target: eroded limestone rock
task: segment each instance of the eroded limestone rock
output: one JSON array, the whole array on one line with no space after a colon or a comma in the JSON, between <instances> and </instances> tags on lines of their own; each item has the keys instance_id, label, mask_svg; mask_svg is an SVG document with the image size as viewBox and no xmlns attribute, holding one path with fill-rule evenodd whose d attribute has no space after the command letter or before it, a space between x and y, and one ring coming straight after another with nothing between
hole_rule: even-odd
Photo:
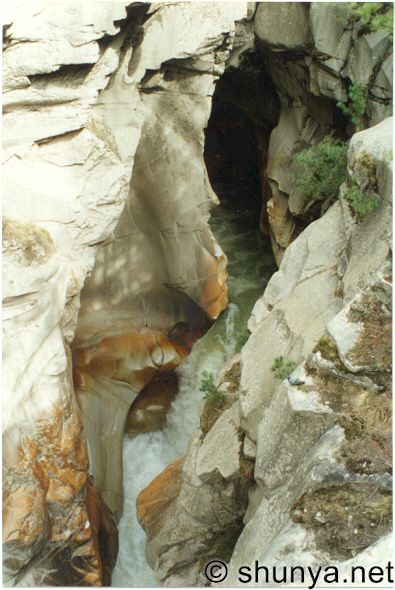
<instances>
[{"instance_id":1,"label":"eroded limestone rock","mask_svg":"<svg viewBox=\"0 0 395 590\"><path fill-rule=\"evenodd\" d=\"M4 61L5 97L4 211L6 220L4 252L5 388L4 434L5 440L5 583L11 585L100 585L108 582L117 546L99 523L100 504L88 481L88 451L96 481L102 493L118 511L122 507L120 458L122 433L130 403L158 369L174 368L186 351L167 336L181 320L201 329L226 306L226 259L207 226L210 209L216 202L203 165L203 129L207 122L214 82L222 71L231 46L236 22L247 16L247 4L196 6L192 4L133 5L112 1L93 7L84 3L59 2L52 6L38 1L14 5L7 18ZM89 443L86 447L72 380L70 345L73 341L76 383ZM85 281L81 315L75 340L81 290Z\"/></svg>"},{"instance_id":2,"label":"eroded limestone rock","mask_svg":"<svg viewBox=\"0 0 395 590\"><path fill-rule=\"evenodd\" d=\"M244 15L245 5L237 5L229 11L229 7L209 3L203 13L194 5L177 4L160 7L142 26L142 41L128 65L128 78L138 85L140 110L144 117L127 200L112 239L104 243L97 252L94 270L84 285L75 343L77 354L86 355L94 373L107 378L108 397L120 399L113 409L100 405L101 434L94 426L90 427L89 445L101 457L108 457L109 439L112 445L111 466L108 460L93 461L93 472L111 508L119 515L122 509L122 491L121 436L128 411L137 394L153 377L156 371L169 371L179 363L186 352L166 336L181 321L193 328L203 330L227 305L226 257L215 240L208 226L209 211L217 201L209 182L203 159L204 129L208 121L215 80L224 68L234 34L234 21ZM94 376L78 387L78 397L88 424L96 422L97 410L90 412L91 400L105 394ZM127 401L118 392L120 388L130 393ZM109 368L114 362L123 364L121 370ZM133 338L142 344L132 344ZM103 366L100 358L107 357ZM99 350L104 344L105 352Z\"/></svg>"}]
</instances>

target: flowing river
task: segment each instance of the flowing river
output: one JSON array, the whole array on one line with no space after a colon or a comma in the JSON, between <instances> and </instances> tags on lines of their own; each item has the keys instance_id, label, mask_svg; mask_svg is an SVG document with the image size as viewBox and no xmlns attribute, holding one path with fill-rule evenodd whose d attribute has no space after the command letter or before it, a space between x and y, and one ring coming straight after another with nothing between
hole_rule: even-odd
<instances>
[{"instance_id":1,"label":"flowing river","mask_svg":"<svg viewBox=\"0 0 395 590\"><path fill-rule=\"evenodd\" d=\"M261 295L275 267L269 243L260 236L257 226L257 213L245 210L241 211L225 203L212 211L210 225L218 241L228 257L228 274L229 306L203 337L195 344L191 353L178 369L179 391L168 413L166 427L160 431L138 435L134 437L125 436L123 448L124 490L124 512L119 524L120 549L111 584L116 587L153 587L157 586L153 572L145 560L145 535L137 521L135 505L137 494L173 460L186 454L188 443L197 427L203 394L199 389L203 371L211 373L216 377L224 362L240 348L240 339L246 332L246 325L254 303Z\"/></svg>"}]
</instances>

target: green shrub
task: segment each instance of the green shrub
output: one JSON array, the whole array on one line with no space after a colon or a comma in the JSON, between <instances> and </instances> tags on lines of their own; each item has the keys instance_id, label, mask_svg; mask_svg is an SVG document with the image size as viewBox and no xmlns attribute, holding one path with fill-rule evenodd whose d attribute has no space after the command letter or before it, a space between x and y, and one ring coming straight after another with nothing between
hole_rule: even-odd
<instances>
[{"instance_id":1,"label":"green shrub","mask_svg":"<svg viewBox=\"0 0 395 590\"><path fill-rule=\"evenodd\" d=\"M244 330L239 332L236 336L235 338L236 350L240 352L241 349L246 343L250 335L249 329L245 328Z\"/></svg>"},{"instance_id":2,"label":"green shrub","mask_svg":"<svg viewBox=\"0 0 395 590\"><path fill-rule=\"evenodd\" d=\"M374 32L382 29L386 31L390 40L393 38L393 8L392 4L379 2L357 2L352 4L352 11L355 17L359 18L368 29L369 32Z\"/></svg>"},{"instance_id":3,"label":"green shrub","mask_svg":"<svg viewBox=\"0 0 395 590\"><path fill-rule=\"evenodd\" d=\"M202 374L202 378L199 389L201 391L205 394L203 397L209 404L213 405L222 404L226 400L225 396L218 388L215 384L213 374L204 371Z\"/></svg>"},{"instance_id":4,"label":"green shrub","mask_svg":"<svg viewBox=\"0 0 395 590\"><path fill-rule=\"evenodd\" d=\"M349 204L351 208L358 216L362 217L376 209L380 205L380 200L378 196L371 191L363 191L358 187L354 185L354 186L347 188L344 193L344 197Z\"/></svg>"},{"instance_id":5,"label":"green shrub","mask_svg":"<svg viewBox=\"0 0 395 590\"><path fill-rule=\"evenodd\" d=\"M346 177L346 163L347 144L339 140L333 140L326 138L320 143L316 145L305 149L294 155L292 162L291 172L295 185L295 190L300 194L317 201L331 198L335 199L338 194L340 186Z\"/></svg>"},{"instance_id":6,"label":"green shrub","mask_svg":"<svg viewBox=\"0 0 395 590\"><path fill-rule=\"evenodd\" d=\"M283 356L275 358L272 365L271 370L274 374L276 378L280 379L281 381L285 379L293 372L296 367L296 363L293 361L284 359Z\"/></svg>"},{"instance_id":7,"label":"green shrub","mask_svg":"<svg viewBox=\"0 0 395 590\"><path fill-rule=\"evenodd\" d=\"M337 105L344 114L349 117L356 127L359 130L363 128L363 118L366 111L367 103L367 87L358 82L353 82L348 89L348 103L337 102Z\"/></svg>"}]
</instances>

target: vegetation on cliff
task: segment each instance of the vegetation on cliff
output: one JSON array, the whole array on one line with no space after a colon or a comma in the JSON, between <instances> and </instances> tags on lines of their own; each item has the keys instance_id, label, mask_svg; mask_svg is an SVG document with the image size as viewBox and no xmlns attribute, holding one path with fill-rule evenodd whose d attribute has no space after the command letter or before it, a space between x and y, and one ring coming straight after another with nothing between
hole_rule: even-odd
<instances>
[{"instance_id":1,"label":"vegetation on cliff","mask_svg":"<svg viewBox=\"0 0 395 590\"><path fill-rule=\"evenodd\" d=\"M271 368L271 370L274 374L276 378L282 380L286 379L296 368L296 364L293 360L285 359L281 356L275 358Z\"/></svg>"},{"instance_id":2,"label":"vegetation on cliff","mask_svg":"<svg viewBox=\"0 0 395 590\"><path fill-rule=\"evenodd\" d=\"M357 131L364 128L364 124L363 119L366 111L368 96L368 87L356 81L351 83L348 89L348 101L345 103L338 101L337 106L345 115L349 117L356 127Z\"/></svg>"},{"instance_id":3,"label":"vegetation on cliff","mask_svg":"<svg viewBox=\"0 0 395 590\"><path fill-rule=\"evenodd\" d=\"M391 41L393 37L393 7L392 3L380 2L354 2L352 6L353 15L361 21L367 30L367 32L374 32L382 29L386 31Z\"/></svg>"},{"instance_id":4,"label":"vegetation on cliff","mask_svg":"<svg viewBox=\"0 0 395 590\"><path fill-rule=\"evenodd\" d=\"M311 147L302 150L294 155L292 162L292 174L295 185L295 189L298 193L316 201L335 200L338 194L340 186L344 181L346 177L347 156L347 144L339 140L334 140L328 137L321 142Z\"/></svg>"}]
</instances>

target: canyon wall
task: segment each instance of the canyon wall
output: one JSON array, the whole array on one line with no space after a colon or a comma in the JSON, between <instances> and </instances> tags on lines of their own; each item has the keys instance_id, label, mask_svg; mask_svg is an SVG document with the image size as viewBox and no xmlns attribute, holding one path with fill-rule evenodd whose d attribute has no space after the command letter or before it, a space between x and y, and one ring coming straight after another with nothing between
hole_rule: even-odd
<instances>
[{"instance_id":1,"label":"canyon wall","mask_svg":"<svg viewBox=\"0 0 395 590\"><path fill-rule=\"evenodd\" d=\"M278 122L270 136L262 184L263 208L261 229L270 235L279 269L256 304L249 323L251 334L241 353L224 369L218 384L227 401L220 409L204 405L199 427L183 463L173 464L147 487L137 499L138 516L147 533L147 556L161 586L196 586L208 584L203 570L211 557L228 562L229 575L222 585L238 586L237 568L258 561L267 565L323 565L336 562L344 573L352 563L386 564L390 558L391 498L391 297L392 159L391 79L392 43L385 31L369 32L353 16L347 3L261 3L251 24L263 68L273 82L281 104ZM290 161L295 153L322 140L327 134L344 140L353 135L348 152L347 182L341 189L340 199L316 220L308 215L309 203L294 192ZM353 212L343 195L352 182L365 191L370 168L381 206L363 219ZM355 134L356 126L343 115L337 103L348 103L348 89L354 81L363 86L368 101L361 125L369 130ZM276 364L298 368L284 382L274 369ZM251 120L260 113L252 108L251 103L239 105ZM251 74L251 61L239 59L239 71ZM266 96L268 108L274 103ZM334 508L340 501L343 511Z\"/></svg>"},{"instance_id":2,"label":"canyon wall","mask_svg":"<svg viewBox=\"0 0 395 590\"><path fill-rule=\"evenodd\" d=\"M349 103L349 89L356 82L366 97L366 107L360 124L364 128L373 126L392 114L392 65L393 61L392 42L385 30L370 32L361 21L352 16L351 3L274 3L266 2L258 5L254 23L257 46L266 70L273 82L281 103L279 122L270 135L267 166L265 176L271 189L263 193L270 227L268 231L277 263L280 263L286 247L312 219L310 210L311 202L305 196L296 193L291 168L292 156L302 149L320 142L327 134L346 140L355 130L355 125L341 113L338 103Z\"/></svg>"},{"instance_id":3,"label":"canyon wall","mask_svg":"<svg viewBox=\"0 0 395 590\"><path fill-rule=\"evenodd\" d=\"M353 135L348 153L348 172L353 176L367 154L374 162L380 206L362 220L353 214L343 195L320 219L314 222L287 248L278 272L274 274L261 298L257 302L248 324L251 334L242 351L223 370L218 386L228 400L221 409L206 404L201 414L200 425L184 461L172 465L141 492L137 500L138 515L147 535L147 556L161 586L198 586L208 583L203 571L210 558L227 561L229 573L222 586L240 586L237 571L243 565L253 568L255 560L266 566L323 566L336 563L346 576L352 563L385 566L393 554L390 536L392 503L391 472L391 301L392 283L391 254L392 208L392 117L369 129ZM276 358L278 369L290 362L292 367L284 374L275 372ZM364 178L360 173L358 182L363 186Z\"/></svg>"},{"instance_id":4,"label":"canyon wall","mask_svg":"<svg viewBox=\"0 0 395 590\"><path fill-rule=\"evenodd\" d=\"M108 585L118 549L115 519L122 511L121 447L127 413L138 393L160 373L170 373L188 352L192 343L227 306L226 258L208 227L209 210L217 203L203 161L204 137L216 82L228 65L243 72L245 52L253 52L269 77L272 96L260 112L250 100L244 107L256 127L261 151L265 231L269 232L280 269L255 307L249 326L252 334L242 352L222 374L229 407L215 422L197 432L185 461L172 466L139 496L139 514L148 536L148 556L161 584L200 584L207 555L232 557L232 569L248 555L269 556L275 561L289 539L288 528L323 560L328 546L293 511L297 501L313 503L319 482L343 482L348 473L368 497L372 480L379 486L378 506L387 493L387 433L365 433L348 445L346 420L367 405L371 414L387 396L387 338L378 344L374 368L355 344L388 330L391 169L390 44L382 32L365 33L344 4L285 5L264 3L133 3L117 0L95 3L22 1L7 7L4 58L4 220L3 224L4 298L4 400L3 413L4 483L3 552L5 585ZM369 93L365 124L372 128L353 137L348 156L349 171L363 187L360 156L367 153L373 162L381 206L363 221L353 218L344 198L300 234L309 221L303 204L293 194L288 171L292 154L335 130L347 136L354 130L336 108L336 100L347 101L347 85L354 80L363 81ZM356 407L346 408L341 422L322 382L322 375L356 386ZM301 364L293 382L279 383L269 368L279 355ZM367 444L371 473L355 469L361 437ZM355 499L355 489L340 490ZM269 519L264 535L256 534ZM371 318L368 303L376 310Z\"/></svg>"},{"instance_id":5,"label":"canyon wall","mask_svg":"<svg viewBox=\"0 0 395 590\"><path fill-rule=\"evenodd\" d=\"M3 422L4 444L4 582L9 585L106 585L116 556L116 529L110 512L105 508L98 490L117 516L122 510L121 444L127 412L133 399L156 372L172 370L189 350L184 338L168 336L175 324L188 331L205 328L226 305L226 258L208 228L209 209L216 203L203 164L203 129L207 123L215 81L221 73L235 34L235 21L248 17L247 4L141 4L113 0L93 5L81 2L23 2L7 7L4 61L4 302L5 396ZM74 390L73 377L84 422L84 432ZM88 478L88 455L96 483Z\"/></svg>"}]
</instances>

